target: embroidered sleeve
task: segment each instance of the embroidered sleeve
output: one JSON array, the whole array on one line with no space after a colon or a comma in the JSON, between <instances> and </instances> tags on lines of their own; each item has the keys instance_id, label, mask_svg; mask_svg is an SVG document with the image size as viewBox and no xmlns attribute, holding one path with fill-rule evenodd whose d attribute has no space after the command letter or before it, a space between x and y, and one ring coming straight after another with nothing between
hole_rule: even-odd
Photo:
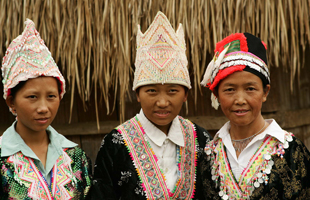
<instances>
[{"instance_id":1,"label":"embroidered sleeve","mask_svg":"<svg viewBox=\"0 0 310 200\"><path fill-rule=\"evenodd\" d=\"M286 143L283 144L285 151L283 157L274 155L273 157L274 161L274 165L271 171L270 177L268 185L261 187L254 191L253 197L259 197L264 196L264 199L304 199L308 199L310 195L310 154L308 150L304 144L300 140L295 137L287 137Z\"/></svg>"},{"instance_id":2,"label":"embroidered sleeve","mask_svg":"<svg viewBox=\"0 0 310 200\"><path fill-rule=\"evenodd\" d=\"M121 148L125 148L123 144L122 137L120 133L113 129L109 134L106 135L102 142L95 162L94 169L93 185L91 191L91 195L92 199L99 199L103 198L110 199L117 199L117 192L117 187L125 182L130 175L127 172L123 171L123 174L116 174L115 167L116 163L116 159L121 159L118 153Z\"/></svg>"}]
</instances>

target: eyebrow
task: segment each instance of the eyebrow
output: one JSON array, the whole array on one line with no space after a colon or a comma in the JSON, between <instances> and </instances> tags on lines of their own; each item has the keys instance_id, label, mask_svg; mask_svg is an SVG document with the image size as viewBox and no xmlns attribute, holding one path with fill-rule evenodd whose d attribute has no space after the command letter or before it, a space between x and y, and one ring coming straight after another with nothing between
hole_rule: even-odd
<instances>
[{"instance_id":1,"label":"eyebrow","mask_svg":"<svg viewBox=\"0 0 310 200\"><path fill-rule=\"evenodd\" d=\"M168 87L178 87L180 85L176 84L169 84Z\"/></svg>"}]
</instances>

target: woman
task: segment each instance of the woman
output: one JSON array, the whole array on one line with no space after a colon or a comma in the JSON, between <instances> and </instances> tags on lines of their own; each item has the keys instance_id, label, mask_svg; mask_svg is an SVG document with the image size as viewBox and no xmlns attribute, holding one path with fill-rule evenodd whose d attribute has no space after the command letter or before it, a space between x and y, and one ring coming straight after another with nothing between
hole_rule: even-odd
<instances>
[{"instance_id":1,"label":"woman","mask_svg":"<svg viewBox=\"0 0 310 200\"><path fill-rule=\"evenodd\" d=\"M212 106L216 108L220 105L223 112L229 120L218 132L212 141L205 146L205 158L201 165L205 199L308 199L310 192L310 154L304 144L291 133L284 130L272 119L265 120L261 113L262 103L266 101L270 88L270 78L267 65L266 46L260 39L248 33L237 33L229 36L217 43L214 58L209 64L201 84L208 87L212 92Z\"/></svg>"},{"instance_id":2,"label":"woman","mask_svg":"<svg viewBox=\"0 0 310 200\"><path fill-rule=\"evenodd\" d=\"M136 116L115 128L104 139L98 153L94 170L94 185L91 193L93 199L136 199L202 199L201 177L196 175L200 173L195 167L200 160L205 145L210 139L209 134L202 128L178 115L187 97L189 88L191 88L185 52L185 44L182 26L175 32L164 13L158 12L153 22L143 35L139 28L137 36L137 47L135 76L132 89L136 91L137 99L141 106L141 111Z\"/></svg>"},{"instance_id":3,"label":"woman","mask_svg":"<svg viewBox=\"0 0 310 200\"><path fill-rule=\"evenodd\" d=\"M65 92L65 81L44 42L40 37L33 22L28 19L25 23L26 26L22 34L12 41L7 50L2 65L2 72L4 88L4 98L11 111L16 117L16 121L3 134L0 138L1 187L0 192L1 199L84 199L89 191L91 183L90 176L91 173L85 152L74 143L68 140L54 129L50 125L55 117L61 100Z\"/></svg>"}]
</instances>

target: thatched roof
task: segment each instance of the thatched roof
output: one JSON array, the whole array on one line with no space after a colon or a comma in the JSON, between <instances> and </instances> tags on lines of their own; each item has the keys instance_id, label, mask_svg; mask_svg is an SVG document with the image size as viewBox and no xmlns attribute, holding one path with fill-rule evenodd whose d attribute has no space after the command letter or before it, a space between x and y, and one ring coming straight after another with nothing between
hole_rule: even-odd
<instances>
[{"instance_id":1,"label":"thatched roof","mask_svg":"<svg viewBox=\"0 0 310 200\"><path fill-rule=\"evenodd\" d=\"M248 0L161 0L154 1L150 0L143 1L133 0L98 0L31 0L27 1L13 0L8 1L2 0L0 4L0 47L0 58L2 58L9 43L18 35L22 33L24 21L29 18L35 22L37 28L69 82L68 85L71 89L71 109L72 109L74 93L78 92L86 107L91 95L95 96L97 112L98 117L98 100L101 96L109 113L113 111L116 103L120 105L120 119L124 121L125 105L125 100L130 92L134 66L136 25L140 24L143 32L152 21L158 10L164 12L175 29L180 22L184 25L187 45L187 53L189 60L189 68L192 73L192 85L196 95L199 95L200 88L199 83L211 56L216 42L234 32L249 32L261 38L268 46L269 67L276 67L280 66L291 73L291 85L293 85L296 75L304 64L304 51L310 40L310 31L309 24L310 2L306 0L295 1L291 0L262 0L258 1ZM118 101L110 102L109 95L112 91ZM114 105L112 110L108 109Z\"/></svg>"}]
</instances>

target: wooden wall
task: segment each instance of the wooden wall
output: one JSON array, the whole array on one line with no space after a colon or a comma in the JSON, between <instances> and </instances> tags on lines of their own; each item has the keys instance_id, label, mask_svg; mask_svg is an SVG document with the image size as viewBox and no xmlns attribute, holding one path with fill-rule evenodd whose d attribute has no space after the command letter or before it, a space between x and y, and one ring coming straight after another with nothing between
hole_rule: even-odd
<instances>
[{"instance_id":1,"label":"wooden wall","mask_svg":"<svg viewBox=\"0 0 310 200\"><path fill-rule=\"evenodd\" d=\"M289 71L285 71L283 66L276 67L272 67L270 71L271 75L271 90L266 103L264 103L262 111L265 118L275 118L282 128L292 132L305 143L310 150L310 59L308 55L305 58L306 66L299 71L300 78L296 75L294 83L294 90L290 92L290 75ZM102 104L99 109L100 130L97 129L94 102L93 97L87 104L87 109L85 110L81 101L76 93L71 122L69 125L70 109L70 89L62 101L57 115L52 125L61 133L71 140L79 144L86 152L94 162L98 150L104 135L108 133L120 123L118 117L118 109L119 105L116 105L115 111L111 114L107 115L107 110ZM196 106L195 107L194 91L190 89L187 105L187 110L185 104L180 114L186 118L190 119L208 130L211 134L215 134L216 132L227 120L220 110L217 111L211 107L210 92L207 88L202 88L200 95L198 95ZM3 98L0 98L0 131L1 133L14 122L14 117L9 111ZM133 91L128 98L126 105L126 120L132 117L140 111L140 106L136 100L135 94ZM1 82L0 96L3 95L2 90L3 86ZM306 55L310 53L308 48Z\"/></svg>"}]
</instances>

